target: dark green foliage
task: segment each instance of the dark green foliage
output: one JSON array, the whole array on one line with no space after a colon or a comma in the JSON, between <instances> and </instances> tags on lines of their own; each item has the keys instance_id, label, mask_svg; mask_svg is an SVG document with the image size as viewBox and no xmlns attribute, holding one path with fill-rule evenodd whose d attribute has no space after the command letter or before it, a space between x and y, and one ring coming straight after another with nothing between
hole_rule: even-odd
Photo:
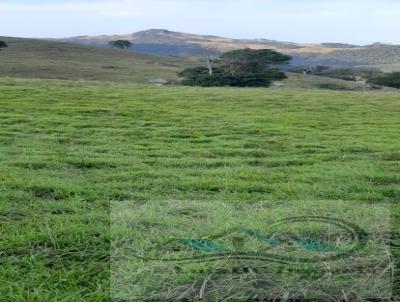
<instances>
[{"instance_id":1,"label":"dark green foliage","mask_svg":"<svg viewBox=\"0 0 400 302\"><path fill-rule=\"evenodd\" d=\"M206 87L215 86L254 87L268 87L275 80L282 80L286 78L285 73L271 66L286 63L290 60L290 57L271 50L259 50L243 49L228 52L220 56L217 61L219 65L213 69L211 74L208 68L199 67L186 69L178 74L184 79L180 82L184 85Z\"/></svg>"},{"instance_id":2,"label":"dark green foliage","mask_svg":"<svg viewBox=\"0 0 400 302\"><path fill-rule=\"evenodd\" d=\"M222 70L215 67L213 75L210 75L208 69L203 67L198 67L194 68L189 68L182 71L177 74L181 77L184 78L181 82L183 85L207 87L212 86L227 86L225 77Z\"/></svg>"},{"instance_id":3,"label":"dark green foliage","mask_svg":"<svg viewBox=\"0 0 400 302\"><path fill-rule=\"evenodd\" d=\"M367 80L375 77L380 76L384 74L380 69L376 68L357 68L356 70L355 68L356 75L357 75Z\"/></svg>"},{"instance_id":4,"label":"dark green foliage","mask_svg":"<svg viewBox=\"0 0 400 302\"><path fill-rule=\"evenodd\" d=\"M281 64L288 63L291 59L291 57L270 49L253 50L248 48L246 49L241 49L235 50L222 54L220 58L223 60L227 60L244 61L260 63L265 65L268 64Z\"/></svg>"},{"instance_id":5,"label":"dark green foliage","mask_svg":"<svg viewBox=\"0 0 400 302\"><path fill-rule=\"evenodd\" d=\"M326 66L297 66L289 70L292 72L327 77L345 80L350 81L355 81L364 79L368 79L384 74L379 69L371 68L344 68L346 67L338 68L334 68Z\"/></svg>"},{"instance_id":6,"label":"dark green foliage","mask_svg":"<svg viewBox=\"0 0 400 302\"><path fill-rule=\"evenodd\" d=\"M270 68L271 65L284 64L290 61L291 57L272 50L265 49L263 50L241 49L237 50L234 50L223 54L219 57L224 67L226 72L230 73L233 77L236 74L244 72L259 72Z\"/></svg>"},{"instance_id":7,"label":"dark green foliage","mask_svg":"<svg viewBox=\"0 0 400 302\"><path fill-rule=\"evenodd\" d=\"M373 77L375 77L382 74L382 73L383 72L378 69L370 68L330 68L323 73L321 74L328 77L340 79L345 80L355 81L359 79L369 79Z\"/></svg>"},{"instance_id":8,"label":"dark green foliage","mask_svg":"<svg viewBox=\"0 0 400 302\"><path fill-rule=\"evenodd\" d=\"M318 88L322 89L335 90L350 90L347 87L341 84L335 83L320 83L322 84L318 84Z\"/></svg>"},{"instance_id":9,"label":"dark green foliage","mask_svg":"<svg viewBox=\"0 0 400 302\"><path fill-rule=\"evenodd\" d=\"M400 89L400 72L392 72L394 73L389 73L369 79L368 82L370 84L381 86L385 86L389 87L396 88Z\"/></svg>"},{"instance_id":10,"label":"dark green foliage","mask_svg":"<svg viewBox=\"0 0 400 302\"><path fill-rule=\"evenodd\" d=\"M3 41L0 41L0 50L1 52L2 48L4 48L8 47L7 43Z\"/></svg>"},{"instance_id":11,"label":"dark green foliage","mask_svg":"<svg viewBox=\"0 0 400 302\"><path fill-rule=\"evenodd\" d=\"M187 69L178 74L185 79L181 81L182 85L208 87L215 86L215 87L222 86L245 87L268 87L273 80L281 80L286 78L286 75L282 72L276 69L271 69L263 71L257 71L253 72L247 71L242 71L232 75L228 73L222 68L215 68L213 74L210 75L207 68L200 67Z\"/></svg>"},{"instance_id":12,"label":"dark green foliage","mask_svg":"<svg viewBox=\"0 0 400 302\"><path fill-rule=\"evenodd\" d=\"M127 49L131 47L132 45L132 43L130 41L126 40L117 40L109 42L109 45L112 47L122 49Z\"/></svg>"},{"instance_id":13,"label":"dark green foliage","mask_svg":"<svg viewBox=\"0 0 400 302\"><path fill-rule=\"evenodd\" d=\"M357 79L356 74L354 70L350 68L333 68L327 70L324 75L328 77L334 78L351 81L355 81Z\"/></svg>"}]
</instances>

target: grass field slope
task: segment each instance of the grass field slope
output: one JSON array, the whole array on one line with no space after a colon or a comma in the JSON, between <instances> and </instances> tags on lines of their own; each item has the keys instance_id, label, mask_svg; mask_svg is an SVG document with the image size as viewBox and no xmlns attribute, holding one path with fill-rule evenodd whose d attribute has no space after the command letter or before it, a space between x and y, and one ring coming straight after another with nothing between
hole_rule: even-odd
<instances>
[{"instance_id":1,"label":"grass field slope","mask_svg":"<svg viewBox=\"0 0 400 302\"><path fill-rule=\"evenodd\" d=\"M182 66L182 62L177 59L162 58L152 57L147 55L130 52L126 52L113 49L107 49L42 40L0 37L0 40L6 41L9 47L3 50L0 55L0 76L34 78L60 79L79 80L144 83L152 79L164 78L171 79L176 78L176 71Z\"/></svg>"},{"instance_id":2,"label":"grass field slope","mask_svg":"<svg viewBox=\"0 0 400 302\"><path fill-rule=\"evenodd\" d=\"M303 213L307 204L319 204L317 214L342 215L368 229L378 223L369 215L373 207L395 205L399 199L400 152L399 127L400 104L398 94L375 92L337 92L318 90L286 90L167 87L109 83L85 83L69 81L0 78L0 237L0 296L3 301L27 302L48 301L111 301L110 295L115 285L110 283L111 205L128 201L134 204L133 220L124 230L126 237L117 243L134 242L136 248L140 247L176 228L186 236L200 235L210 229L217 220L219 230L245 221L255 229L259 218L278 218ZM161 266L156 270L140 261L131 264L146 276L130 283L131 301L188 301L200 297L209 301L244 301L255 297L260 301L271 297L269 280L252 268L240 273L232 271L227 275L206 274L197 264L187 268L190 273L182 275L180 266ZM71 72L79 56L81 74L77 78L86 76L85 61L92 60L79 53L67 55L61 62L55 57L59 50L56 46L52 52L55 70L68 62L60 71L60 79ZM324 278L319 277L307 289L321 290L321 295L340 293L340 288L317 287ZM115 54L126 62L137 57L124 53L92 49L92 55L106 59L104 53ZM152 76L152 66L146 56L140 56L144 73ZM45 56L39 54L30 58L38 68ZM365 262L361 267L364 272L374 268L374 262ZM133 77L145 79L133 66L129 67ZM116 63L98 61L97 69L103 70L101 66ZM373 290L368 280L364 280L366 292ZM46 70L37 75L44 77L54 71ZM7 54L9 63L13 55L1 52L0 58ZM15 40L9 40L12 50L19 51L13 44ZM12 64L18 66L18 57L16 53ZM108 78L110 70L104 69L102 75ZM170 74L172 68L165 66L165 73ZM307 276L314 278L313 272L307 270ZM346 266L340 273L349 273ZM14 67L6 64L10 73ZM253 208L257 216L250 215Z\"/></svg>"}]
</instances>

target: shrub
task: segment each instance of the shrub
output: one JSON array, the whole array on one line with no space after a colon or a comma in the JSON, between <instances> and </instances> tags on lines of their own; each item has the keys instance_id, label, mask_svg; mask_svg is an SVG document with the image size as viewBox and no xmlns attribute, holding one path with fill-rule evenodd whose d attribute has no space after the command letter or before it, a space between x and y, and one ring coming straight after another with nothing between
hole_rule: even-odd
<instances>
[{"instance_id":1,"label":"shrub","mask_svg":"<svg viewBox=\"0 0 400 302\"><path fill-rule=\"evenodd\" d=\"M131 47L132 45L132 43L130 41L126 40L118 40L114 41L110 41L109 44L111 47L116 48L123 49L127 49Z\"/></svg>"},{"instance_id":2,"label":"shrub","mask_svg":"<svg viewBox=\"0 0 400 302\"><path fill-rule=\"evenodd\" d=\"M1 52L2 48L4 48L8 47L7 43L4 41L0 41L0 50Z\"/></svg>"},{"instance_id":3,"label":"shrub","mask_svg":"<svg viewBox=\"0 0 400 302\"><path fill-rule=\"evenodd\" d=\"M350 81L355 81L359 79L368 79L379 76L384 73L378 69L372 68L353 68L345 67L339 68L339 67L315 66L296 66L298 67L291 68L290 71L296 73L304 73L306 74L320 76L345 80Z\"/></svg>"},{"instance_id":4,"label":"shrub","mask_svg":"<svg viewBox=\"0 0 400 302\"><path fill-rule=\"evenodd\" d=\"M322 83L317 85L318 87L318 88L322 89L335 90L351 90L346 86L341 84L335 83Z\"/></svg>"},{"instance_id":5,"label":"shrub","mask_svg":"<svg viewBox=\"0 0 400 302\"><path fill-rule=\"evenodd\" d=\"M400 89L400 72L392 72L394 73L390 73L384 74L380 76L374 77L368 80L368 83L373 85L384 86Z\"/></svg>"}]
</instances>

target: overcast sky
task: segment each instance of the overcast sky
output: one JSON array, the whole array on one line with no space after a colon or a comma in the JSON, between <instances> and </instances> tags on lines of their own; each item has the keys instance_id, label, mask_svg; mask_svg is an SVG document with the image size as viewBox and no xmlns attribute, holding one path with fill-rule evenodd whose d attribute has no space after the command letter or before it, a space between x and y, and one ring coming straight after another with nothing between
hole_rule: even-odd
<instances>
[{"instance_id":1,"label":"overcast sky","mask_svg":"<svg viewBox=\"0 0 400 302\"><path fill-rule=\"evenodd\" d=\"M218 35L236 38L262 38L298 42L343 42L361 44L380 42L400 44L400 0L0 0L0 13L1 17L0 36L39 37L63 37L81 35L114 34L125 34L152 28L160 28L193 33Z\"/></svg>"}]
</instances>

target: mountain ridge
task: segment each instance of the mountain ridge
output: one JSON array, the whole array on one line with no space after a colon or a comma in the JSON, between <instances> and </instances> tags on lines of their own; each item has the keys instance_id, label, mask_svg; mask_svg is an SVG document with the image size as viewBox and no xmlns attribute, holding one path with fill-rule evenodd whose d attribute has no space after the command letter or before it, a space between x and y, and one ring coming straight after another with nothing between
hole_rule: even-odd
<instances>
[{"instance_id":1,"label":"mountain ridge","mask_svg":"<svg viewBox=\"0 0 400 302\"><path fill-rule=\"evenodd\" d=\"M368 45L358 45L345 43L331 42L316 44L289 42L265 39L238 39L215 36L216 35L202 35L171 31L166 29L150 29L129 34L121 35L80 36L67 38L57 39L59 41L101 47L108 47L109 41L120 39L132 41L132 46L130 50L150 55L189 58L210 55L218 55L224 52L236 49L244 48L259 49L272 49L293 56L292 65L325 65L338 67L342 67L379 65L379 68L399 70L400 62L400 45L395 45L380 43L379 42Z\"/></svg>"}]
</instances>

